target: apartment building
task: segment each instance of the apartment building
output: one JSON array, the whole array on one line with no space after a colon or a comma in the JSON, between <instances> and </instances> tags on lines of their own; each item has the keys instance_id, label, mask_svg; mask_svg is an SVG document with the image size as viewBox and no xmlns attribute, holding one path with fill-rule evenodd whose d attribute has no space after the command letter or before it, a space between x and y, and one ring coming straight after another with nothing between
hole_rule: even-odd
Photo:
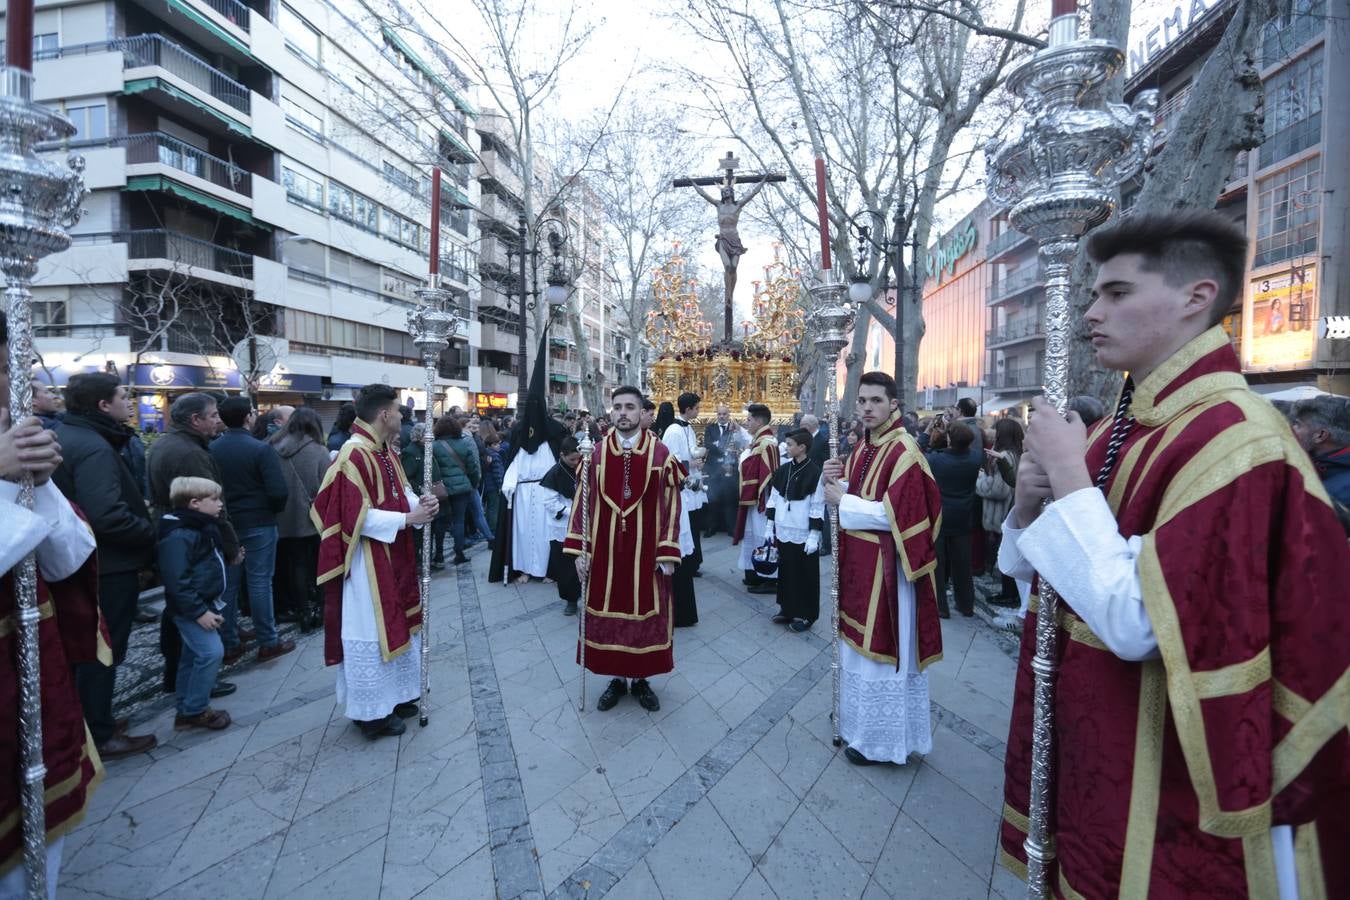
<instances>
[{"instance_id":1,"label":"apartment building","mask_svg":"<svg viewBox=\"0 0 1350 900\"><path fill-rule=\"evenodd\" d=\"M477 222L479 237L477 267L480 286L475 314L479 329L470 360L470 404L485 412L515 407L520 373L525 362L519 341L525 328L527 354L535 351L531 315L521 319L519 289L519 227L524 208L524 185L523 164L516 154L508 120L498 112L484 108L476 118L474 136L477 140L479 195Z\"/></svg>"},{"instance_id":2,"label":"apartment building","mask_svg":"<svg viewBox=\"0 0 1350 900\"><path fill-rule=\"evenodd\" d=\"M36 99L65 112L76 123L76 136L50 150L83 154L89 195L70 250L43 260L33 294L43 378L60 385L75 371L117 371L136 391L143 428L158 428L174 395L191 389L255 389L262 404L307 402L328 415L361 384L385 381L423 408L425 375L406 329L406 316L426 282L430 256L431 169L442 167L441 280L466 312L474 306L477 236L470 211L478 204L466 79L397 5L295 0L164 0L98 0L82 3L38 2L34 42ZM437 399L464 405L469 388L469 344L480 328L466 323L439 361ZM276 364L249 386L229 353L243 340Z\"/></svg>"}]
</instances>

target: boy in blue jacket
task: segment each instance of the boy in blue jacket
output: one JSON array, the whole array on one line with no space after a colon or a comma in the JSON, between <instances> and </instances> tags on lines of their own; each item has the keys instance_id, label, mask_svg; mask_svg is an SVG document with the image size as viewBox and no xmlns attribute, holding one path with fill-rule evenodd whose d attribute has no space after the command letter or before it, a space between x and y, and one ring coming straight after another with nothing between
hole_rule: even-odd
<instances>
[{"instance_id":1,"label":"boy in blue jacket","mask_svg":"<svg viewBox=\"0 0 1350 900\"><path fill-rule=\"evenodd\" d=\"M227 712L210 708L209 700L225 650L218 630L223 623L226 572L222 541L217 522L224 505L221 486L212 480L198 477L177 477L170 484L170 498L173 510L162 517L159 524L158 561L168 607L183 642L177 677L177 713L174 730L202 729L221 730L232 722Z\"/></svg>"}]
</instances>

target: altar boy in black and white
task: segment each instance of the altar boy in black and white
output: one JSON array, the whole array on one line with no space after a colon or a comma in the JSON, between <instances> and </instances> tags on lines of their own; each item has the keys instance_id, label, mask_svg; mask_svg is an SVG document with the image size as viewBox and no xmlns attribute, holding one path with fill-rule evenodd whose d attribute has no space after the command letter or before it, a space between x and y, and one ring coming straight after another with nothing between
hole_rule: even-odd
<instances>
[{"instance_id":1,"label":"altar boy in black and white","mask_svg":"<svg viewBox=\"0 0 1350 900\"><path fill-rule=\"evenodd\" d=\"M766 512L768 520L768 535L777 539L779 566L777 584L777 599L781 610L771 621L786 625L796 632L806 632L819 616L819 549L824 526L825 506L821 466L809 458L812 441L810 432L800 428L788 433L785 440L788 462L775 471Z\"/></svg>"},{"instance_id":2,"label":"altar boy in black and white","mask_svg":"<svg viewBox=\"0 0 1350 900\"><path fill-rule=\"evenodd\" d=\"M564 437L560 446L559 460L540 481L547 520L550 549L548 569L549 577L556 581L559 597L565 602L564 615L577 615L580 595L580 581L571 558L563 554L563 543L566 537L573 502L577 492L577 470L580 460L579 445L573 436Z\"/></svg>"}]
</instances>

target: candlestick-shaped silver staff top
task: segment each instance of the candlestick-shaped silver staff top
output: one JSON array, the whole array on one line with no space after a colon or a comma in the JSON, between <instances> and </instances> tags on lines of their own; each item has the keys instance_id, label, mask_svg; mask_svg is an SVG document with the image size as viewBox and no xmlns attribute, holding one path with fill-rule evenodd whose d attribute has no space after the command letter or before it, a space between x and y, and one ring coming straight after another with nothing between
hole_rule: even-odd
<instances>
[{"instance_id":1,"label":"candlestick-shaped silver staff top","mask_svg":"<svg viewBox=\"0 0 1350 900\"><path fill-rule=\"evenodd\" d=\"M1119 71L1125 60L1121 49L1104 40L1077 40L1078 17L1072 3L1065 2L1050 25L1050 44L1010 72L1007 88L1025 101L1025 119L1015 122L1008 138L992 140L987 148L989 198L1009 208L1009 223L1038 242L1046 283L1046 343L1043 387L1047 400L1063 414L1068 400L1068 343L1070 332L1070 274L1081 236L1111 216L1119 184L1138 173L1152 149L1156 91L1143 92L1132 107L1103 100L1100 88ZM1033 666L1035 674L1029 826L1026 843L1029 894L1035 897L1050 897L1049 872L1055 850L1049 824L1052 799L1053 708L1057 639L1058 596L1052 586L1041 580Z\"/></svg>"},{"instance_id":2,"label":"candlestick-shaped silver staff top","mask_svg":"<svg viewBox=\"0 0 1350 900\"><path fill-rule=\"evenodd\" d=\"M0 68L0 206L0 268L4 269L8 332L10 396L0 399L8 403L12 422L18 423L32 414L32 369L34 358L30 287L40 258L66 249L70 244L68 229L78 221L84 190L82 157L72 155L65 165L35 155L37 143L71 137L76 130L67 118L32 101L32 73L17 67ZM48 894L46 866L45 766L42 722L36 558L30 553L14 570L19 688L19 734L23 852L27 896L39 897ZM19 505L32 510L34 501L32 477L26 475L20 485ZM11 17L25 13L11 3ZM25 11L31 24L31 4Z\"/></svg>"},{"instance_id":3,"label":"candlestick-shaped silver staff top","mask_svg":"<svg viewBox=\"0 0 1350 900\"><path fill-rule=\"evenodd\" d=\"M430 493L433 455L433 401L439 354L449 346L450 337L456 332L458 317L454 311L454 296L450 291L434 286L415 291L420 304L408 313L408 328L414 343L420 349L426 378L423 434L422 493ZM425 727L428 723L429 671L432 615L430 611L431 600L430 577L433 530L429 523L422 528L422 553L419 571L419 588L422 616L420 669L419 725Z\"/></svg>"}]
</instances>

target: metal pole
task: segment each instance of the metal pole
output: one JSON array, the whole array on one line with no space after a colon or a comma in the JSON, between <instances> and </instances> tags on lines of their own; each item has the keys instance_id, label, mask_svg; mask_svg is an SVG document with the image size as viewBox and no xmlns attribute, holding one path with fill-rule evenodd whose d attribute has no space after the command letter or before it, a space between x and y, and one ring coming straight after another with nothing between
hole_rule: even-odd
<instances>
[{"instance_id":1,"label":"metal pole","mask_svg":"<svg viewBox=\"0 0 1350 900\"><path fill-rule=\"evenodd\" d=\"M37 157L32 147L38 142L67 138L76 132L68 119L32 101L32 73L5 66L0 94L0 181L10 186L10 204L0 214L0 266L4 271L8 330L9 410L14 427L32 415L32 368L34 357L30 286L41 257L66 249L71 243L67 229L78 220L84 192L82 157L70 156L68 168ZM44 781L46 775L42 721L37 567L33 553L21 560L14 572L17 671L19 684L18 737L23 864L27 896L35 898L47 897L45 792ZM24 509L34 509L34 486L30 474L22 475L17 503ZM10 4L11 15L22 16L21 4Z\"/></svg>"},{"instance_id":2,"label":"metal pole","mask_svg":"<svg viewBox=\"0 0 1350 900\"><path fill-rule=\"evenodd\" d=\"M895 378L900 388L900 396L903 403L908 394L905 370L905 303L906 299L905 266L903 256L904 242L907 229L903 196L898 200L893 223L893 233L895 257L894 262L896 281L895 325L894 334L895 346L894 350Z\"/></svg>"},{"instance_id":3,"label":"metal pole","mask_svg":"<svg viewBox=\"0 0 1350 900\"><path fill-rule=\"evenodd\" d=\"M449 344L449 338L456 328L457 318L449 309L454 297L450 292L433 286L416 292L422 304L408 314L409 333L421 351L425 374L426 397L424 414L422 492L430 492L434 437L433 432L432 403L439 355ZM431 602L430 571L433 537L433 523L427 523L422 530L422 555L419 574L419 590L422 613L422 628L420 658L420 693L418 705L420 727L425 727L429 722L428 705L432 615L430 611Z\"/></svg>"},{"instance_id":4,"label":"metal pole","mask_svg":"<svg viewBox=\"0 0 1350 900\"><path fill-rule=\"evenodd\" d=\"M1078 15L1070 3L1050 23L1050 44L1023 62L1007 78L1008 89L1024 99L1031 120L1010 132L1012 141L992 140L987 149L990 199L1008 208L1012 225L1037 240L1047 277L1047 302L1044 389L1047 400L1063 413L1067 401L1070 271L1081 236L1107 219L1114 207L1116 187L1139 171L1152 148L1156 91L1141 92L1134 108L1102 101L1098 89L1124 65L1124 52L1104 40L1078 40ZM1049 824L1053 803L1054 703L1057 662L1059 596L1052 586L1041 580L1035 627L1032 756L1026 851L1029 895L1038 898L1052 897L1051 870L1055 853Z\"/></svg>"},{"instance_id":5,"label":"metal pole","mask_svg":"<svg viewBox=\"0 0 1350 900\"><path fill-rule=\"evenodd\" d=\"M594 445L587 429L578 445L582 461L580 499L581 505L582 553L580 558L587 561L580 579L581 592L579 614L579 624L580 710L584 712L586 708L586 625L591 556L590 555L590 540L591 528L589 503L590 493L589 477Z\"/></svg>"}]
</instances>

